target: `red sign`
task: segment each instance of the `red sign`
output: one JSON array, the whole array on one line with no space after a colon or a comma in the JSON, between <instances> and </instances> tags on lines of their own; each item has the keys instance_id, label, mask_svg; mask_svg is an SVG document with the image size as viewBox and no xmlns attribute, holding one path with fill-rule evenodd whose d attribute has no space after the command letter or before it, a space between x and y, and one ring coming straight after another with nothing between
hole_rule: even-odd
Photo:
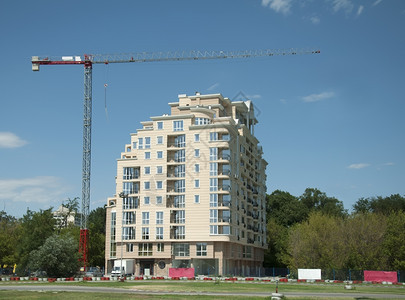
<instances>
[{"instance_id":1,"label":"red sign","mask_svg":"<svg viewBox=\"0 0 405 300\"><path fill-rule=\"evenodd\" d=\"M194 276L194 268L169 268L169 276L172 277L182 277L193 278Z\"/></svg>"},{"instance_id":2,"label":"red sign","mask_svg":"<svg viewBox=\"0 0 405 300\"><path fill-rule=\"evenodd\" d=\"M395 283L397 282L397 273L395 272L375 271L364 271L364 280L366 281L383 282L383 281Z\"/></svg>"}]
</instances>

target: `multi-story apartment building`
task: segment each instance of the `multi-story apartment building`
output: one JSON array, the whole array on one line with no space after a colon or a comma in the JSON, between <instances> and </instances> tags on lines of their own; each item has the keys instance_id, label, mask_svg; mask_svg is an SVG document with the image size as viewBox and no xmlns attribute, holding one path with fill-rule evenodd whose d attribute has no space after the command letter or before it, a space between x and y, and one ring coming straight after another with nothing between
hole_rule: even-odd
<instances>
[{"instance_id":1,"label":"multi-story apartment building","mask_svg":"<svg viewBox=\"0 0 405 300\"><path fill-rule=\"evenodd\" d=\"M231 101L220 94L202 95L198 93L192 96L179 95L179 102L169 103L172 113L151 117L151 121L141 122L144 127L131 134L131 143L127 144L117 163L116 190L114 197L108 199L106 225L106 271L110 272L114 259L134 259L136 275L148 274L156 276L169 275L169 268L194 268L195 275L239 275L252 276L260 274L266 246L266 220L265 209L266 177L265 170L267 164L258 140L254 135L254 127L257 122L251 101Z\"/></svg>"}]
</instances>

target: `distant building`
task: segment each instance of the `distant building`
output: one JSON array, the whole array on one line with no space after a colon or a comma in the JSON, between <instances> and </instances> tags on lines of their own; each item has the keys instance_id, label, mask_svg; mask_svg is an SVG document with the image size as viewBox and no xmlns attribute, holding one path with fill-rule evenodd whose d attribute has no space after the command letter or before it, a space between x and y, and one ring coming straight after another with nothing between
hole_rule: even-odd
<instances>
[{"instance_id":1,"label":"distant building","mask_svg":"<svg viewBox=\"0 0 405 300\"><path fill-rule=\"evenodd\" d=\"M70 225L80 226L80 217L78 213L74 211L69 212L69 209L65 207L61 204L57 210L52 212L53 213L53 217L56 221L56 226L60 228L62 228L66 227Z\"/></svg>"},{"instance_id":2,"label":"distant building","mask_svg":"<svg viewBox=\"0 0 405 300\"><path fill-rule=\"evenodd\" d=\"M251 276L260 275L266 247L266 205L265 201L266 185L266 161L262 158L263 152L258 140L254 135L254 128L257 122L252 101L231 101L220 94L202 95L198 93L192 96L179 95L179 102L169 103L171 114L151 117L151 121L141 122L142 128L131 134L131 142L125 146L125 150L117 161L116 188L115 195L108 199L106 226L106 269L109 273L116 259L134 259L136 275L150 274L156 276L170 275L169 268L194 268L195 275L240 275Z\"/></svg>"}]
</instances>

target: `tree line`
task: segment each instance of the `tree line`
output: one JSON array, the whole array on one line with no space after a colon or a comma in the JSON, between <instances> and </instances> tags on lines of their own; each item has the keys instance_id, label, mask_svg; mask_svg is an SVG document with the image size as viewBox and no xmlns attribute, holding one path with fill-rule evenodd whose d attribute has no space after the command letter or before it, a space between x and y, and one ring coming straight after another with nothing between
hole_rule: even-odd
<instances>
[{"instance_id":1,"label":"tree line","mask_svg":"<svg viewBox=\"0 0 405 300\"><path fill-rule=\"evenodd\" d=\"M296 197L287 192L278 190L266 196L267 242L269 246L265 254L265 267L341 269L405 270L405 198L397 194L385 197L360 198L353 206L353 210L350 214L338 199L329 196L317 189L307 188L301 196ZM77 213L78 198L66 200L63 206L67 209L64 216L56 220L53 215L52 208L36 212L29 210L19 219L0 211L0 266L17 264L17 273L22 275L38 270L46 271L50 277L67 277L75 274L79 268L78 248L80 235L80 228L67 222L67 218L71 211ZM90 212L88 223L90 232L88 254L90 266L103 266L105 258L105 208L100 207Z\"/></svg>"},{"instance_id":2,"label":"tree line","mask_svg":"<svg viewBox=\"0 0 405 300\"><path fill-rule=\"evenodd\" d=\"M265 266L272 267L339 269L347 269L362 270L366 269L381 270L405 270L405 198L397 194L386 197L380 197L361 198L354 204L351 214L345 209L342 202L314 188L308 188L301 196L296 197L287 192L278 190L267 196L267 241L269 245L265 255Z\"/></svg>"},{"instance_id":3,"label":"tree line","mask_svg":"<svg viewBox=\"0 0 405 300\"><path fill-rule=\"evenodd\" d=\"M19 219L9 215L5 211L0 211L0 268L6 266L10 267L17 266L16 273L20 275L26 275L38 270L45 271L49 277L66 277L75 275L79 269L79 255L78 250L80 235L80 228L73 223L68 223L68 218L71 213L78 216L78 198L69 199L61 205L65 208L59 218L55 219L52 207L46 210L34 211L29 210ZM90 232L88 247L89 266L104 266L105 232L105 208L100 207L90 212L88 220L88 228Z\"/></svg>"}]
</instances>

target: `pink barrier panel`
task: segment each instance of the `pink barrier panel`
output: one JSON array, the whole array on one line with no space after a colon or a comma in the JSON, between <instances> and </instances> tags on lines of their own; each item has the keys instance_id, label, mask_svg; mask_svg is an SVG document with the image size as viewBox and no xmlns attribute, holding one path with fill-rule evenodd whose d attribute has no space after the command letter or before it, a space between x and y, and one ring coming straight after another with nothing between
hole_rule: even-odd
<instances>
[{"instance_id":1,"label":"pink barrier panel","mask_svg":"<svg viewBox=\"0 0 405 300\"><path fill-rule=\"evenodd\" d=\"M395 272L375 271L364 271L364 280L366 281L383 282L383 281L395 283L397 282L397 273Z\"/></svg>"},{"instance_id":2,"label":"pink barrier panel","mask_svg":"<svg viewBox=\"0 0 405 300\"><path fill-rule=\"evenodd\" d=\"M194 268L169 268L169 276L172 277L182 277L193 278L194 276Z\"/></svg>"}]
</instances>

